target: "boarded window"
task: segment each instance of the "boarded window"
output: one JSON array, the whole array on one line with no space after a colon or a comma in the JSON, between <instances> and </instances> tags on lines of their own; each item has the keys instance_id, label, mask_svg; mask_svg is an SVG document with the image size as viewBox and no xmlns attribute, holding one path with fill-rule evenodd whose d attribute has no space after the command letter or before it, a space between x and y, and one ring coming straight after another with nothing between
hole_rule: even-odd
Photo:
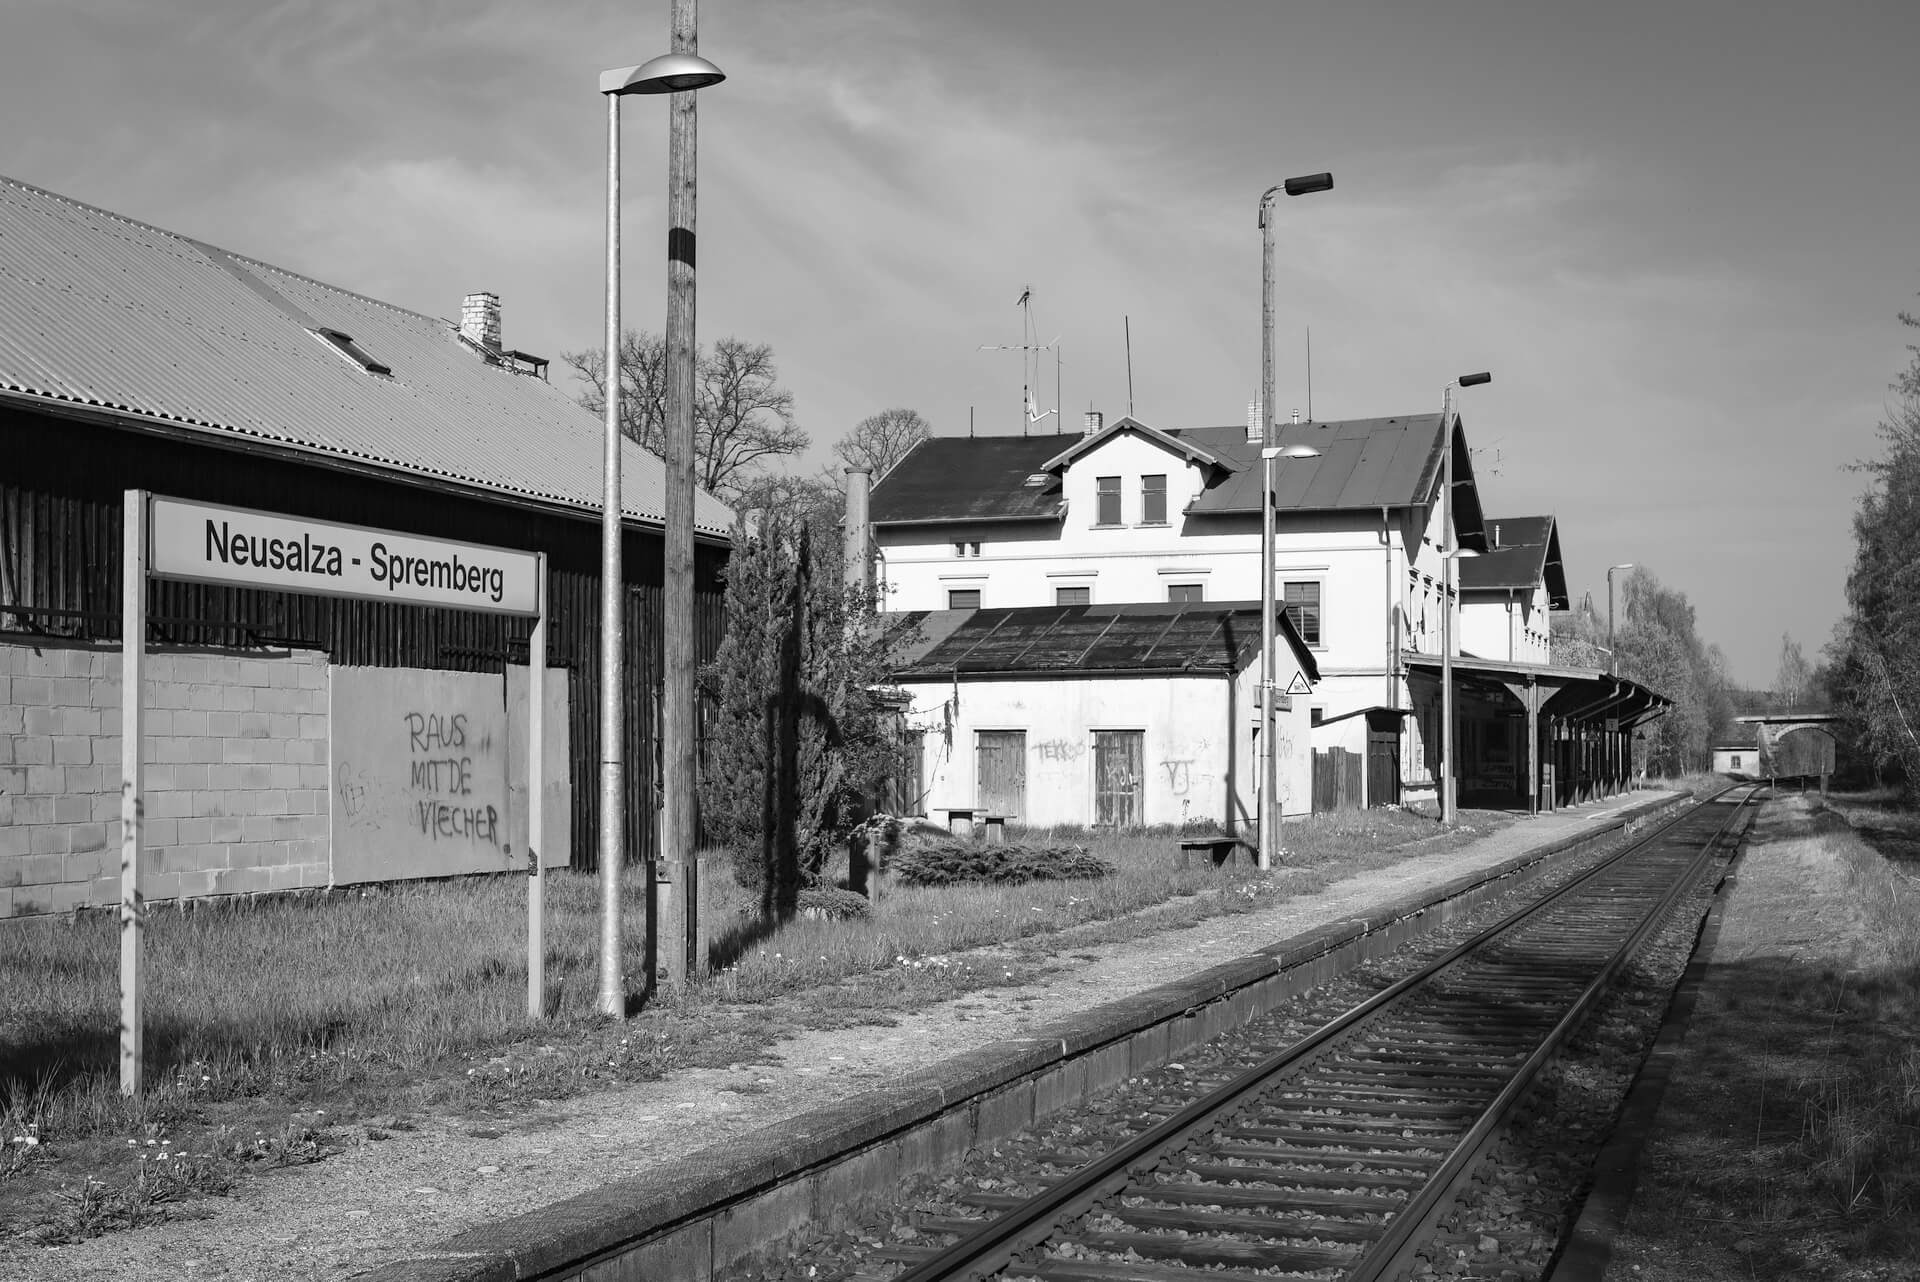
<instances>
[{"instance_id":1,"label":"boarded window","mask_svg":"<svg viewBox=\"0 0 1920 1282\"><path fill-rule=\"evenodd\" d=\"M981 606L981 589L953 589L948 592L948 608L958 610L978 610Z\"/></svg>"},{"instance_id":2,"label":"boarded window","mask_svg":"<svg viewBox=\"0 0 1920 1282\"><path fill-rule=\"evenodd\" d=\"M1309 646L1319 646L1322 642L1321 617L1321 584L1316 581L1286 581L1283 586L1283 602L1286 614L1303 641Z\"/></svg>"},{"instance_id":3,"label":"boarded window","mask_svg":"<svg viewBox=\"0 0 1920 1282\"><path fill-rule=\"evenodd\" d=\"M976 804L981 813L1016 818L1025 815L1026 736L1024 731L978 731L976 738Z\"/></svg>"},{"instance_id":4,"label":"boarded window","mask_svg":"<svg viewBox=\"0 0 1920 1282\"><path fill-rule=\"evenodd\" d=\"M1137 826L1142 822L1141 798L1144 769L1143 731L1096 731L1094 735L1095 795L1095 824L1122 827Z\"/></svg>"},{"instance_id":5,"label":"boarded window","mask_svg":"<svg viewBox=\"0 0 1920 1282\"><path fill-rule=\"evenodd\" d=\"M1100 525L1119 525L1122 519L1120 477L1097 477L1097 500L1096 523Z\"/></svg>"},{"instance_id":6,"label":"boarded window","mask_svg":"<svg viewBox=\"0 0 1920 1282\"><path fill-rule=\"evenodd\" d=\"M1077 605L1087 605L1091 603L1091 589L1087 586L1056 586L1055 591L1055 604L1064 606Z\"/></svg>"},{"instance_id":7,"label":"boarded window","mask_svg":"<svg viewBox=\"0 0 1920 1282\"><path fill-rule=\"evenodd\" d=\"M1168 589L1168 601L1172 603L1199 603L1204 601L1204 592L1203 585L1198 583L1189 583L1185 584L1169 584Z\"/></svg>"},{"instance_id":8,"label":"boarded window","mask_svg":"<svg viewBox=\"0 0 1920 1282\"><path fill-rule=\"evenodd\" d=\"M1142 522L1146 524L1167 524L1167 514L1166 475L1143 475L1142 482Z\"/></svg>"}]
</instances>

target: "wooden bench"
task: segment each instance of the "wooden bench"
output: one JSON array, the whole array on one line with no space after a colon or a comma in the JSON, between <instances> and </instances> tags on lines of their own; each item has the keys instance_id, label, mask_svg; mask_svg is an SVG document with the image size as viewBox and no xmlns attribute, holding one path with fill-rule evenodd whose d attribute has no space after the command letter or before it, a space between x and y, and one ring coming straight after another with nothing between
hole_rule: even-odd
<instances>
[{"instance_id":1,"label":"wooden bench","mask_svg":"<svg viewBox=\"0 0 1920 1282\"><path fill-rule=\"evenodd\" d=\"M1254 848L1235 836L1183 838L1179 842L1183 857L1183 866L1193 866L1196 856L1202 856L1209 866L1217 868L1239 863L1243 858L1250 864L1254 862Z\"/></svg>"}]
</instances>

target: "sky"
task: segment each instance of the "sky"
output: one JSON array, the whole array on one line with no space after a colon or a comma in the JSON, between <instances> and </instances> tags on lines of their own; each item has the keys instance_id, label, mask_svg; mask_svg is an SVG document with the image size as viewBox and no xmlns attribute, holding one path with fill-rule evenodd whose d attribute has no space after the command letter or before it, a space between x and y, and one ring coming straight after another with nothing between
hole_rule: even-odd
<instances>
[{"instance_id":1,"label":"sky","mask_svg":"<svg viewBox=\"0 0 1920 1282\"><path fill-rule=\"evenodd\" d=\"M1018 303L1031 287L1033 342L1055 340L1067 431L1091 408L1167 428L1240 423L1259 384L1261 192L1284 177L1332 171L1333 191L1281 202L1276 212L1276 409L1307 409L1306 332L1312 340L1311 414L1322 419L1432 412L1459 373L1492 370L1460 403L1488 515L1554 513L1575 601L1606 609L1606 566L1645 565L1696 606L1698 629L1746 685L1769 685L1783 633L1813 653L1843 612L1853 512L1890 383L1920 336L1897 322L1920 305L1920 130L1912 129L1920 7L1911 1L1617 0L1608 4L1279 0L705 0L699 49L729 74L699 101L698 331L770 344L813 447L797 469L826 463L832 443L863 417L894 405L921 412L941 435L1018 433L1026 424ZM597 73L668 49L668 0L0 0L0 173L420 312L457 319L462 295L501 294L506 345L553 358L600 343L604 304L606 109ZM664 322L664 100L624 100L623 311L627 325L658 331ZM1040 356L1034 399L1055 407L1054 352Z\"/></svg>"}]
</instances>

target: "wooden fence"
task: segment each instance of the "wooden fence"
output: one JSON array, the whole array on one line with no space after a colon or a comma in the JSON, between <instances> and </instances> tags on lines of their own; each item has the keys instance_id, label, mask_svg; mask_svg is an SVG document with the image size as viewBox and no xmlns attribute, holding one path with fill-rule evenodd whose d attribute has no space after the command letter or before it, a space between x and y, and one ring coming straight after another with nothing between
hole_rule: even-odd
<instances>
[{"instance_id":1,"label":"wooden fence","mask_svg":"<svg viewBox=\"0 0 1920 1282\"><path fill-rule=\"evenodd\" d=\"M1312 807L1314 813L1323 813L1344 809L1357 809L1363 806L1363 755L1338 748L1331 748L1313 753Z\"/></svg>"}]
</instances>

